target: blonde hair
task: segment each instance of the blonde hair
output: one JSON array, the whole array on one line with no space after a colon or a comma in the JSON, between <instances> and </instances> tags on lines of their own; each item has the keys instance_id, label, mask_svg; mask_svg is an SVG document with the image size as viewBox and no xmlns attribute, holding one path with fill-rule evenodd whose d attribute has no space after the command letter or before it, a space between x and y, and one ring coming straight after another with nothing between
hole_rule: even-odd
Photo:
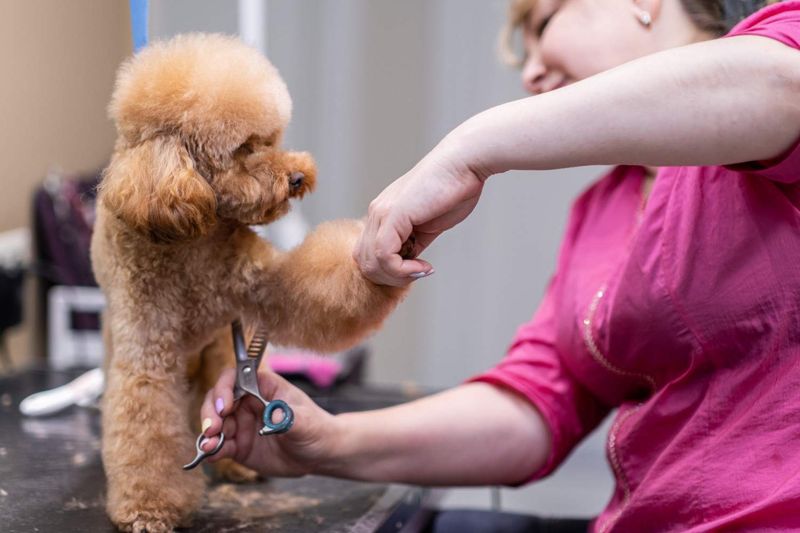
<instances>
[{"instance_id":1,"label":"blonde hair","mask_svg":"<svg viewBox=\"0 0 800 533\"><path fill-rule=\"evenodd\" d=\"M716 36L725 35L737 22L766 5L777 3L782 0L680 0L684 9L697 28ZM506 21L500 33L499 40L499 54L502 61L510 66L521 67L525 59L524 55L520 55L515 46L515 37L519 29L523 29L531 12L536 5L536 0L510 0L508 5Z\"/></svg>"},{"instance_id":2,"label":"blonde hair","mask_svg":"<svg viewBox=\"0 0 800 533\"><path fill-rule=\"evenodd\" d=\"M501 31L499 38L499 45L498 50L501 60L505 63L512 66L520 67L524 61L524 56L521 56L515 49L514 40L518 30L524 27L529 16L536 4L536 0L510 0L507 11L506 22Z\"/></svg>"}]
</instances>

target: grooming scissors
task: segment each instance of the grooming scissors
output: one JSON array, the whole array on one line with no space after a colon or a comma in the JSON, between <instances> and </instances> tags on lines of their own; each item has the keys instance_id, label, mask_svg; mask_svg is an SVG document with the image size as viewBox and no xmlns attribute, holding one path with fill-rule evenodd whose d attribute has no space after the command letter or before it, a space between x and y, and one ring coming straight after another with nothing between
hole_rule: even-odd
<instances>
[{"instance_id":1,"label":"grooming scissors","mask_svg":"<svg viewBox=\"0 0 800 533\"><path fill-rule=\"evenodd\" d=\"M260 393L257 380L257 371L267 344L266 333L259 329L254 336L249 346L245 347L244 336L241 321L237 319L232 324L232 330L234 349L236 356L236 378L234 390L234 403L247 394L254 396L264 405L264 412L262 416L263 427L258 431L260 436L284 433L290 429L294 420L294 413L287 403L281 400L266 401ZM223 446L225 439L224 433L220 432L219 437L219 442L213 450L207 452L201 449L201 444L205 438L202 432L197 438L195 445L197 454L191 462L183 466L184 471L195 468L205 458L215 455ZM284 414L282 420L278 422L272 422L272 414L277 410L281 410Z\"/></svg>"}]
</instances>

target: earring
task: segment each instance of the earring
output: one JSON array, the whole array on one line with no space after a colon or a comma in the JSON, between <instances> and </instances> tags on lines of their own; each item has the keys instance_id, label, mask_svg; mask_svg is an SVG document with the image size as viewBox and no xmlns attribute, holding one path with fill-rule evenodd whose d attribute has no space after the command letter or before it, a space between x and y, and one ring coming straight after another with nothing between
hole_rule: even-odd
<instances>
[{"instance_id":1,"label":"earring","mask_svg":"<svg viewBox=\"0 0 800 533\"><path fill-rule=\"evenodd\" d=\"M638 19L641 24L646 28L650 27L652 23L652 17L649 12L645 10L641 10L638 14Z\"/></svg>"}]
</instances>

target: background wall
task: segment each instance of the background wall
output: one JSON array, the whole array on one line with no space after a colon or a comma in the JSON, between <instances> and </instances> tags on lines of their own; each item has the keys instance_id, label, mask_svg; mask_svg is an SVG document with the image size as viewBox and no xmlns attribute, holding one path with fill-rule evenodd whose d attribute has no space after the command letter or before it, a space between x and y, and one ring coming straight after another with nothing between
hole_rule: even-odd
<instances>
[{"instance_id":1,"label":"background wall","mask_svg":"<svg viewBox=\"0 0 800 533\"><path fill-rule=\"evenodd\" d=\"M0 19L0 67L3 71L0 92L0 232L21 227L31 227L31 194L50 169L80 173L96 171L106 165L115 137L112 123L107 119L105 108L109 99L117 66L130 49L127 2L98 2L94 0L71 0L65 3L42 0L2 1L3 15ZM31 334L33 286L27 283L26 322L10 334L10 351L17 361L37 354L41 345Z\"/></svg>"}]
</instances>

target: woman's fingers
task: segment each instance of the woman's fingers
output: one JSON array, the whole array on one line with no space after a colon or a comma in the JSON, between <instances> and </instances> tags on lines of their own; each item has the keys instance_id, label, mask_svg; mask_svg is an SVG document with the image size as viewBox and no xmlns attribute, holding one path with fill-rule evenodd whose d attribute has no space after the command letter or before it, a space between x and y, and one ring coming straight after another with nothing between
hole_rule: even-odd
<instances>
[{"instance_id":1,"label":"woman's fingers","mask_svg":"<svg viewBox=\"0 0 800 533\"><path fill-rule=\"evenodd\" d=\"M220 439L221 438L217 435L205 438L201 441L200 448L206 452L210 452L216 448Z\"/></svg>"},{"instance_id":2,"label":"woman's fingers","mask_svg":"<svg viewBox=\"0 0 800 533\"><path fill-rule=\"evenodd\" d=\"M439 232L427 232L415 229L416 242L415 243L415 253L418 255L422 253L441 233ZM426 261L423 261L423 263L429 266L433 269L432 265Z\"/></svg>"},{"instance_id":3,"label":"woman's fingers","mask_svg":"<svg viewBox=\"0 0 800 533\"><path fill-rule=\"evenodd\" d=\"M380 270L380 266L374 254L374 242L379 222L379 218L374 208L370 205L370 213L366 220L365 226L356 244L356 249L354 253L354 257L363 275L371 281L378 284L382 284L383 280L383 274Z\"/></svg>"},{"instance_id":4,"label":"woman's fingers","mask_svg":"<svg viewBox=\"0 0 800 533\"><path fill-rule=\"evenodd\" d=\"M200 411L201 421L201 432L208 437L219 433L222 425L222 419L215 411L213 406L214 402L214 390L210 389L206 394Z\"/></svg>"},{"instance_id":5,"label":"woman's fingers","mask_svg":"<svg viewBox=\"0 0 800 533\"><path fill-rule=\"evenodd\" d=\"M426 244L421 247L415 242L412 256L405 260L400 254L412 233L411 225L389 217L386 205L379 197L371 206L362 234L358 240L353 254L364 276L379 285L404 286L415 280L430 274L434 268L428 262L416 257Z\"/></svg>"},{"instance_id":6,"label":"woman's fingers","mask_svg":"<svg viewBox=\"0 0 800 533\"><path fill-rule=\"evenodd\" d=\"M382 284L397 286L405 286L415 279L427 276L432 272L433 268L428 262L418 258L404 259L399 255L404 242L411 236L411 224L406 224L386 218L378 227L376 231L371 254L374 254Z\"/></svg>"},{"instance_id":7,"label":"woman's fingers","mask_svg":"<svg viewBox=\"0 0 800 533\"><path fill-rule=\"evenodd\" d=\"M268 401L275 399L281 399L287 401L289 400L280 396L291 390L292 385L282 377L264 365L259 369L257 374L259 390L264 398Z\"/></svg>"},{"instance_id":8,"label":"woman's fingers","mask_svg":"<svg viewBox=\"0 0 800 533\"><path fill-rule=\"evenodd\" d=\"M226 435L225 442L219 451L215 454L206 458L205 461L212 463L225 458L235 458L238 447L235 439L228 439ZM212 451L217 445L220 438L215 436L210 438L200 446L204 451L208 452Z\"/></svg>"},{"instance_id":9,"label":"woman's fingers","mask_svg":"<svg viewBox=\"0 0 800 533\"><path fill-rule=\"evenodd\" d=\"M234 438L236 435L237 425L235 416L227 416L223 422L222 432L227 436L225 437Z\"/></svg>"},{"instance_id":10,"label":"woman's fingers","mask_svg":"<svg viewBox=\"0 0 800 533\"><path fill-rule=\"evenodd\" d=\"M236 375L236 369L231 368L224 370L213 389L213 405L215 413L220 416L226 416L232 412L233 408L233 398Z\"/></svg>"},{"instance_id":11,"label":"woman's fingers","mask_svg":"<svg viewBox=\"0 0 800 533\"><path fill-rule=\"evenodd\" d=\"M207 393L201 408L202 431L206 436L217 435L222 429L222 417L230 412L233 406L233 390L236 373L235 369L226 369L220 376L215 386Z\"/></svg>"},{"instance_id":12,"label":"woman's fingers","mask_svg":"<svg viewBox=\"0 0 800 533\"><path fill-rule=\"evenodd\" d=\"M221 420L221 432L224 433L226 441L235 439L237 426L236 418L233 416L228 416ZM207 452L211 451L216 447L219 440L219 436L220 431L214 431L213 426L204 430L204 433L211 436L203 440L200 445L201 449Z\"/></svg>"},{"instance_id":13,"label":"woman's fingers","mask_svg":"<svg viewBox=\"0 0 800 533\"><path fill-rule=\"evenodd\" d=\"M236 454L241 452L249 453L254 443L254 438L261 426L259 413L263 406L258 400L252 397L246 397L252 399L252 403L244 400L233 413L224 418L222 426L222 432L225 436L225 442L219 452L213 456L212 462L224 457L231 457L238 460ZM212 451L217 445L219 441L219 435L215 435L208 438L201 443L201 449L208 452Z\"/></svg>"},{"instance_id":14,"label":"woman's fingers","mask_svg":"<svg viewBox=\"0 0 800 533\"><path fill-rule=\"evenodd\" d=\"M200 448L205 452L209 452L216 447L219 440L219 436L215 436L211 437L208 437L202 440L200 444Z\"/></svg>"},{"instance_id":15,"label":"woman's fingers","mask_svg":"<svg viewBox=\"0 0 800 533\"><path fill-rule=\"evenodd\" d=\"M237 426L244 429L236 435L236 444L237 451L248 455L255 443L255 438L263 438L258 435L258 430L261 426L261 422L260 411L256 411L252 409L241 409L237 414Z\"/></svg>"}]
</instances>

